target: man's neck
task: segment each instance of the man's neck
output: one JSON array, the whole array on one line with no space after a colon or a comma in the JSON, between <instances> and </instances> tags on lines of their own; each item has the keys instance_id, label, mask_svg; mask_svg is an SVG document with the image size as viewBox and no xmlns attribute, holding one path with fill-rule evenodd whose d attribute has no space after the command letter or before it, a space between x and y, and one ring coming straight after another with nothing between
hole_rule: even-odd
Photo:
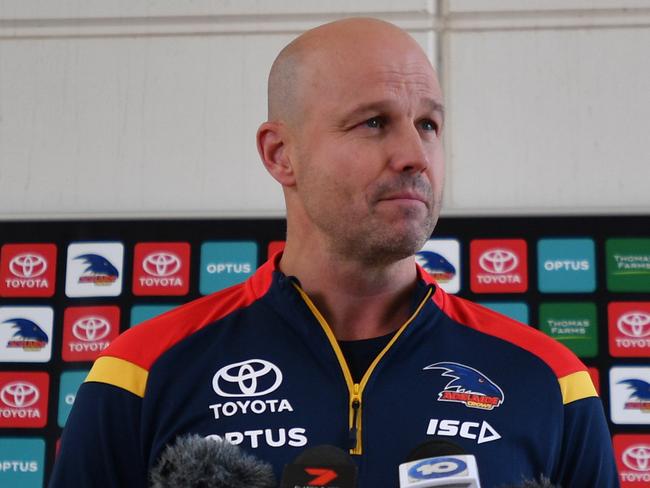
<instances>
[{"instance_id":1,"label":"man's neck","mask_svg":"<svg viewBox=\"0 0 650 488\"><path fill-rule=\"evenodd\" d=\"M410 311L417 275L413 256L390 264L373 265L343 258L321 250L317 252L305 252L309 247L304 245L295 249L288 240L279 268L287 275L297 277L303 289L313 301L332 329L338 340L357 340L381 336L397 330L408 318Z\"/></svg>"}]
</instances>

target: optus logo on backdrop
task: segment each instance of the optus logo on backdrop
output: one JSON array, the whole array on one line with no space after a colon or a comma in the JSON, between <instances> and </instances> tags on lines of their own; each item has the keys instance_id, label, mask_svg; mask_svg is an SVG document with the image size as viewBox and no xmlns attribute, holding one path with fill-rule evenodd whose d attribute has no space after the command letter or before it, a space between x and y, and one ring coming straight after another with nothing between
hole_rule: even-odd
<instances>
[{"instance_id":1,"label":"optus logo on backdrop","mask_svg":"<svg viewBox=\"0 0 650 488\"><path fill-rule=\"evenodd\" d=\"M244 281L253 274L257 267L257 244L251 241L227 242L206 242L201 245L200 293L204 295L212 293Z\"/></svg>"},{"instance_id":2,"label":"optus logo on backdrop","mask_svg":"<svg viewBox=\"0 0 650 488\"><path fill-rule=\"evenodd\" d=\"M507 240L473 240L470 244L470 252L471 290L476 293L516 293L525 292L528 286L527 259L527 246L525 241L521 239L509 239Z\"/></svg>"},{"instance_id":3,"label":"optus logo on backdrop","mask_svg":"<svg viewBox=\"0 0 650 488\"><path fill-rule=\"evenodd\" d=\"M613 302L608 305L609 343L610 355L617 357L650 357L650 302Z\"/></svg>"},{"instance_id":4,"label":"optus logo on backdrop","mask_svg":"<svg viewBox=\"0 0 650 488\"><path fill-rule=\"evenodd\" d=\"M139 243L135 245L134 256L133 293L138 296L147 295L186 295L189 290L190 264L190 245L186 242L164 242L159 243Z\"/></svg>"},{"instance_id":5,"label":"optus logo on backdrop","mask_svg":"<svg viewBox=\"0 0 650 488\"><path fill-rule=\"evenodd\" d=\"M41 439L9 438L3 437L3 442L0 443L0 486L5 487L36 488L43 488L44 468L45 442Z\"/></svg>"},{"instance_id":6,"label":"optus logo on backdrop","mask_svg":"<svg viewBox=\"0 0 650 488\"><path fill-rule=\"evenodd\" d=\"M0 428L31 428L44 427L47 422L47 413L49 378L46 372L0 372Z\"/></svg>"},{"instance_id":7,"label":"optus logo on backdrop","mask_svg":"<svg viewBox=\"0 0 650 488\"><path fill-rule=\"evenodd\" d=\"M51 297L55 292L56 269L56 246L52 244L5 244L2 248L0 262L0 295L7 297Z\"/></svg>"},{"instance_id":8,"label":"optus logo on backdrop","mask_svg":"<svg viewBox=\"0 0 650 488\"><path fill-rule=\"evenodd\" d=\"M64 361L92 361L119 335L120 309L116 306L100 306L96 307L67 307L64 313L64 323L62 357Z\"/></svg>"},{"instance_id":9,"label":"optus logo on backdrop","mask_svg":"<svg viewBox=\"0 0 650 488\"><path fill-rule=\"evenodd\" d=\"M549 293L556 292L567 292L571 293L582 292L593 292L596 286L595 245L592 239L585 238L581 239L543 239L538 242L538 282L540 291Z\"/></svg>"}]
</instances>

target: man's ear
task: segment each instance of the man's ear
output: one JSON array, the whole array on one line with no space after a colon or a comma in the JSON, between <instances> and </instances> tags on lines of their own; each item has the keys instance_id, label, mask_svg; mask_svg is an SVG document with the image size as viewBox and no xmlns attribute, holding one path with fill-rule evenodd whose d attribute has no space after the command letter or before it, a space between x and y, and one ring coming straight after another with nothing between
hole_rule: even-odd
<instances>
[{"instance_id":1,"label":"man's ear","mask_svg":"<svg viewBox=\"0 0 650 488\"><path fill-rule=\"evenodd\" d=\"M258 129L256 138L258 152L266 169L273 177L277 181L284 186L295 186L295 176L285 142L286 127L277 122L264 122Z\"/></svg>"}]
</instances>

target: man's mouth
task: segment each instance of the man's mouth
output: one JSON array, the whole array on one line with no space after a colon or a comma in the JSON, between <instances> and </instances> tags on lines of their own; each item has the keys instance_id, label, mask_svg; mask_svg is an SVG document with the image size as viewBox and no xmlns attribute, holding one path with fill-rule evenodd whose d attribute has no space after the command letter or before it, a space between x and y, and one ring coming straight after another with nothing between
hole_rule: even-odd
<instances>
[{"instance_id":1,"label":"man's mouth","mask_svg":"<svg viewBox=\"0 0 650 488\"><path fill-rule=\"evenodd\" d=\"M404 202L406 203L411 202L416 203L418 202L428 206L427 200L420 194L415 192L410 192L401 192L388 195L383 197L378 200L383 201L387 201Z\"/></svg>"}]
</instances>

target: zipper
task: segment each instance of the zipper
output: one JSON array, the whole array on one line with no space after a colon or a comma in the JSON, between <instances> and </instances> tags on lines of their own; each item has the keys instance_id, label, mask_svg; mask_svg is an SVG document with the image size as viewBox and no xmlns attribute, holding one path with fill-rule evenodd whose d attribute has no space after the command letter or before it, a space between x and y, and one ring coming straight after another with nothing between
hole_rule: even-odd
<instances>
[{"instance_id":1,"label":"zipper","mask_svg":"<svg viewBox=\"0 0 650 488\"><path fill-rule=\"evenodd\" d=\"M363 454L362 431L363 391L377 365L407 327L416 317L433 293L433 287L430 286L426 294L413 313L397 331L386 346L375 358L361 379L360 383L354 383L350 370L336 338L330 326L312 301L296 282L291 282L324 331L337 358L345 379L349 394L349 453L354 456Z\"/></svg>"},{"instance_id":2,"label":"zipper","mask_svg":"<svg viewBox=\"0 0 650 488\"><path fill-rule=\"evenodd\" d=\"M351 453L356 453L357 447L360 443L360 410L361 406L360 385L357 383L353 383L353 392L350 403L350 415L351 417L349 421L349 443L348 448Z\"/></svg>"}]
</instances>

